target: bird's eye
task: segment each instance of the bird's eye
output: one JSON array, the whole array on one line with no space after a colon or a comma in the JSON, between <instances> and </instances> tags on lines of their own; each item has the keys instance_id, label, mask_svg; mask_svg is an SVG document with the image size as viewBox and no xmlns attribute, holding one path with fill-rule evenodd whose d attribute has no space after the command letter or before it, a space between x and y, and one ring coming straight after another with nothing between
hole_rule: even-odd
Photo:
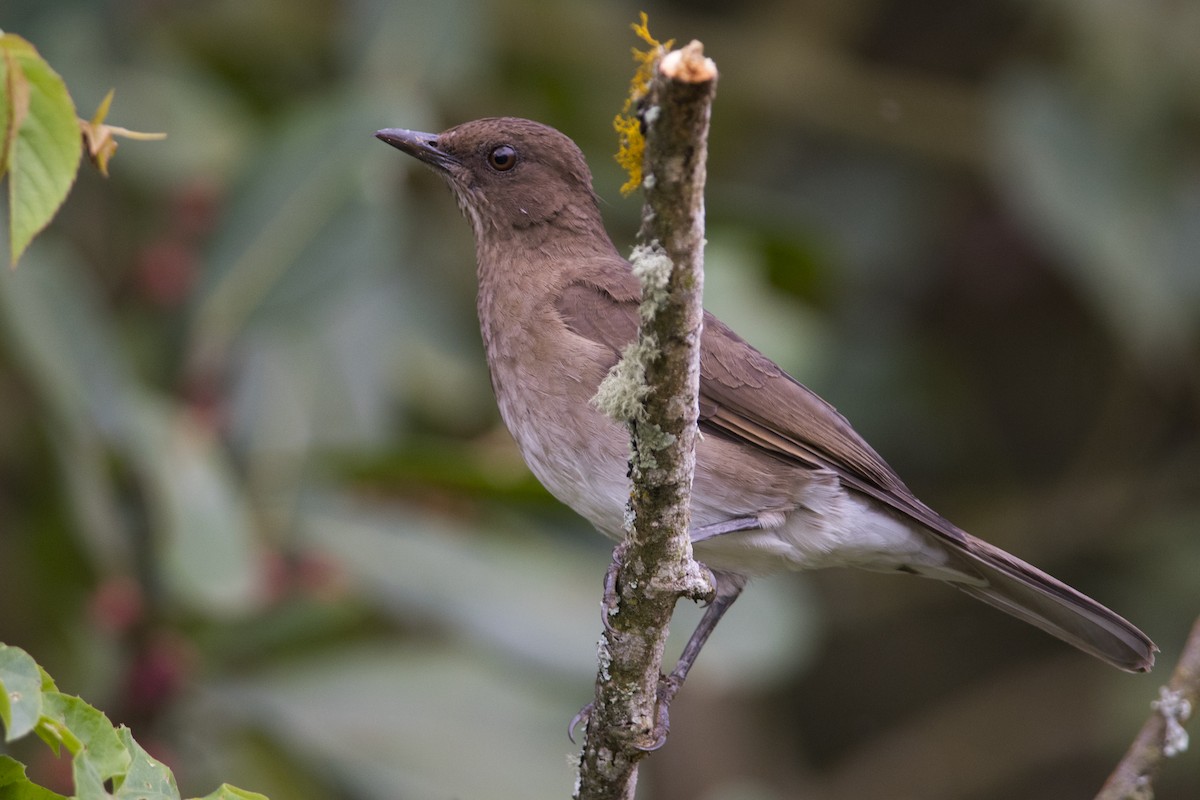
<instances>
[{"instance_id":1,"label":"bird's eye","mask_svg":"<svg viewBox=\"0 0 1200 800\"><path fill-rule=\"evenodd\" d=\"M492 150L488 157L488 161L491 167L498 171L506 171L510 169L515 165L517 158L517 154L515 149L508 145L501 145Z\"/></svg>"}]
</instances>

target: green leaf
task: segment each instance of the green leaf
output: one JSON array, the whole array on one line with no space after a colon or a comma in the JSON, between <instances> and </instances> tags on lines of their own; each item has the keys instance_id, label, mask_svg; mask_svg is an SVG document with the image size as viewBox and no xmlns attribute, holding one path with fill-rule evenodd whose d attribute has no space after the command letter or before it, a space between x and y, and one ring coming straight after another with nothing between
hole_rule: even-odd
<instances>
[{"instance_id":1,"label":"green leaf","mask_svg":"<svg viewBox=\"0 0 1200 800\"><path fill-rule=\"evenodd\" d=\"M38 665L38 669L41 677L41 691L46 692L59 690L54 680L45 669Z\"/></svg>"},{"instance_id":2,"label":"green leaf","mask_svg":"<svg viewBox=\"0 0 1200 800\"><path fill-rule=\"evenodd\" d=\"M36 662L24 651L18 648L0 644L0 717L6 730L5 741L10 742L27 734L34 729L42 712L42 675Z\"/></svg>"},{"instance_id":3,"label":"green leaf","mask_svg":"<svg viewBox=\"0 0 1200 800\"><path fill-rule=\"evenodd\" d=\"M44 711L43 726L66 746L73 756L73 773L77 800L111 800L104 786L105 781L123 774L129 769L131 757L115 728L104 714L81 699L56 692L46 692L44 696Z\"/></svg>"},{"instance_id":4,"label":"green leaf","mask_svg":"<svg viewBox=\"0 0 1200 800\"><path fill-rule=\"evenodd\" d=\"M24 766L9 757L0 755L0 790L17 782L25 777L25 771Z\"/></svg>"},{"instance_id":5,"label":"green leaf","mask_svg":"<svg viewBox=\"0 0 1200 800\"><path fill-rule=\"evenodd\" d=\"M10 757L0 755L0 800L67 800L63 796L32 783L26 775L24 766Z\"/></svg>"},{"instance_id":6,"label":"green leaf","mask_svg":"<svg viewBox=\"0 0 1200 800\"><path fill-rule=\"evenodd\" d=\"M180 794L171 770L146 752L136 741L127 727L115 728L104 714L78 697L63 695L55 690L53 680L21 649L0 643L0 710L11 740L33 729L57 751L64 744L71 754L75 793L70 800L180 800ZM0 755L0 800L67 800L63 796L32 783L28 778L24 766L8 756ZM268 800L264 795L223 785L202 800ZM112 784L112 794L105 787L110 780ZM36 698L36 710L32 707L30 698Z\"/></svg>"},{"instance_id":7,"label":"green leaf","mask_svg":"<svg viewBox=\"0 0 1200 800\"><path fill-rule=\"evenodd\" d=\"M228 784L222 784L218 789L203 798L198 798L195 800L269 800L266 796L259 793L243 790Z\"/></svg>"},{"instance_id":8,"label":"green leaf","mask_svg":"<svg viewBox=\"0 0 1200 800\"><path fill-rule=\"evenodd\" d=\"M131 759L128 769L123 778L118 780L113 796L117 800L179 800L180 796L173 774L167 766L154 759L134 740L128 727L122 726L116 731Z\"/></svg>"},{"instance_id":9,"label":"green leaf","mask_svg":"<svg viewBox=\"0 0 1200 800\"><path fill-rule=\"evenodd\" d=\"M17 72L9 69L9 59L5 54L0 54L0 118L0 178L7 172L7 167L16 131L15 104L14 100L17 96L16 85L9 83L11 75L15 81Z\"/></svg>"},{"instance_id":10,"label":"green leaf","mask_svg":"<svg viewBox=\"0 0 1200 800\"><path fill-rule=\"evenodd\" d=\"M13 34L0 35L0 56L5 64L3 103L6 107L2 119L6 122L4 135L5 153L0 160L8 168L11 260L14 265L31 241L50 221L61 206L75 179L82 150L81 136L75 107L60 76L45 62L29 42Z\"/></svg>"}]
</instances>

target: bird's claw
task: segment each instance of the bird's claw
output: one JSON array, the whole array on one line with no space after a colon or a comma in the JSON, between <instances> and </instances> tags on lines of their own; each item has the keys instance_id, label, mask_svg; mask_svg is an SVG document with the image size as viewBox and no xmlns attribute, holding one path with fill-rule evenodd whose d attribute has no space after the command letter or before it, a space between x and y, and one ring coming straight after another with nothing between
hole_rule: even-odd
<instances>
[{"instance_id":1,"label":"bird's claw","mask_svg":"<svg viewBox=\"0 0 1200 800\"><path fill-rule=\"evenodd\" d=\"M568 733L568 737L572 744L577 744L574 735L575 730L582 724L586 727L586 724L594 707L594 703L589 702L576 713L569 722Z\"/></svg>"},{"instance_id":2,"label":"bird's claw","mask_svg":"<svg viewBox=\"0 0 1200 800\"><path fill-rule=\"evenodd\" d=\"M667 704L660 703L656 715L655 727L650 731L651 738L648 742L635 744L636 749L645 752L652 752L661 748L666 742L669 731L669 716ZM589 703L573 716L568 725L568 737L572 744L578 744L575 738L575 732L582 724L585 728L593 708L593 703Z\"/></svg>"},{"instance_id":3,"label":"bird's claw","mask_svg":"<svg viewBox=\"0 0 1200 800\"><path fill-rule=\"evenodd\" d=\"M656 719L654 727L650 732L652 738L646 743L635 744L636 749L643 752L653 752L665 746L670 729L668 708L665 704L660 704L656 713Z\"/></svg>"},{"instance_id":4,"label":"bird's claw","mask_svg":"<svg viewBox=\"0 0 1200 800\"><path fill-rule=\"evenodd\" d=\"M655 722L654 726L650 733L650 738L647 743L635 745L636 749L645 752L653 752L664 746L666 742L670 731L669 706L680 686L674 675L660 678L660 683L657 694Z\"/></svg>"},{"instance_id":5,"label":"bird's claw","mask_svg":"<svg viewBox=\"0 0 1200 800\"><path fill-rule=\"evenodd\" d=\"M661 677L658 690L654 726L648 733L648 742L633 744L637 750L644 752L653 752L664 746L667 740L670 729L669 712L670 703L680 687L680 683L675 675ZM586 726L594 707L594 703L588 703L569 720L568 737L572 744L577 744L574 733L582 725Z\"/></svg>"},{"instance_id":6,"label":"bird's claw","mask_svg":"<svg viewBox=\"0 0 1200 800\"><path fill-rule=\"evenodd\" d=\"M620 600L617 590L617 575L618 567L615 560L609 566L605 574L603 596L601 605L602 611L602 624L605 632L609 634L613 633L613 628L611 622L611 617L617 610Z\"/></svg>"}]
</instances>

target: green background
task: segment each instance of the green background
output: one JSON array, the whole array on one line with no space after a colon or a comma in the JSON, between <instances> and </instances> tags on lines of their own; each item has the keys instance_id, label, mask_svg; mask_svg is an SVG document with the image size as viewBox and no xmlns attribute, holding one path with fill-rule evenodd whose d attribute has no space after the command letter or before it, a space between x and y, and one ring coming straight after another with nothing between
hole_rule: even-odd
<instances>
[{"instance_id":1,"label":"green background","mask_svg":"<svg viewBox=\"0 0 1200 800\"><path fill-rule=\"evenodd\" d=\"M61 215L0 282L0 640L21 647L174 767L186 796L227 781L280 798L566 798L573 782L565 723L591 695L606 543L536 486L498 421L477 335L471 233L438 179L371 137L381 126L435 130L495 114L535 117L572 135L590 159L614 241L629 248L640 201L620 198L611 119L625 99L638 6L609 2L242 0L15 0L0 9L0 27L28 38L63 76L84 118L113 86L112 124L170 134L166 142L123 142L106 181L86 168ZM1146 714L1200 606L1200 5L1106 0L774 2L645 5L656 37L702 40L721 71L710 145L707 305L846 414L923 499L969 530L1043 567L1135 620L1163 649L1153 677L1125 676L942 586L911 579L837 571L756 582L728 616L672 709L673 737L642 769L642 797L668 800L1084 798L1094 793ZM1200 793L1200 762L1193 751L1166 766L1160 798ZM12 749L41 781L63 789L64 764L26 742ZM676 631L686 633L698 613L682 608Z\"/></svg>"}]
</instances>

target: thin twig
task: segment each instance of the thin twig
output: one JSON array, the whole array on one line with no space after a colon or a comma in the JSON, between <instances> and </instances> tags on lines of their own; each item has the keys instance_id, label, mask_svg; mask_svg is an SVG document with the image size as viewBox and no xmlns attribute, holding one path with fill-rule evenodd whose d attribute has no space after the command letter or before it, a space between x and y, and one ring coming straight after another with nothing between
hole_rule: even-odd
<instances>
[{"instance_id":1,"label":"thin twig","mask_svg":"<svg viewBox=\"0 0 1200 800\"><path fill-rule=\"evenodd\" d=\"M635 390L642 399L641 409L628 421L632 439L630 521L624 542L614 551L616 605L601 643L596 698L589 715L576 795L583 800L626 800L634 796L638 763L656 743L662 658L671 616L679 598L708 598L714 593L706 571L691 558L689 498L695 463L694 448L697 434L704 214L703 195L709 117L717 72L697 41L682 49L666 54L656 66L642 117L646 130L643 224L632 260L643 286L639 340L623 357L634 367L623 372L645 377Z\"/></svg>"},{"instance_id":2,"label":"thin twig","mask_svg":"<svg viewBox=\"0 0 1200 800\"><path fill-rule=\"evenodd\" d=\"M1198 618L1189 635L1178 663L1167 685L1160 690L1160 697L1153 705L1155 709L1144 724L1128 750L1097 796L1095 800L1151 800L1153 796L1153 782L1166 758L1179 754L1187 745L1187 735L1182 726L1200 701L1200 618Z\"/></svg>"}]
</instances>

